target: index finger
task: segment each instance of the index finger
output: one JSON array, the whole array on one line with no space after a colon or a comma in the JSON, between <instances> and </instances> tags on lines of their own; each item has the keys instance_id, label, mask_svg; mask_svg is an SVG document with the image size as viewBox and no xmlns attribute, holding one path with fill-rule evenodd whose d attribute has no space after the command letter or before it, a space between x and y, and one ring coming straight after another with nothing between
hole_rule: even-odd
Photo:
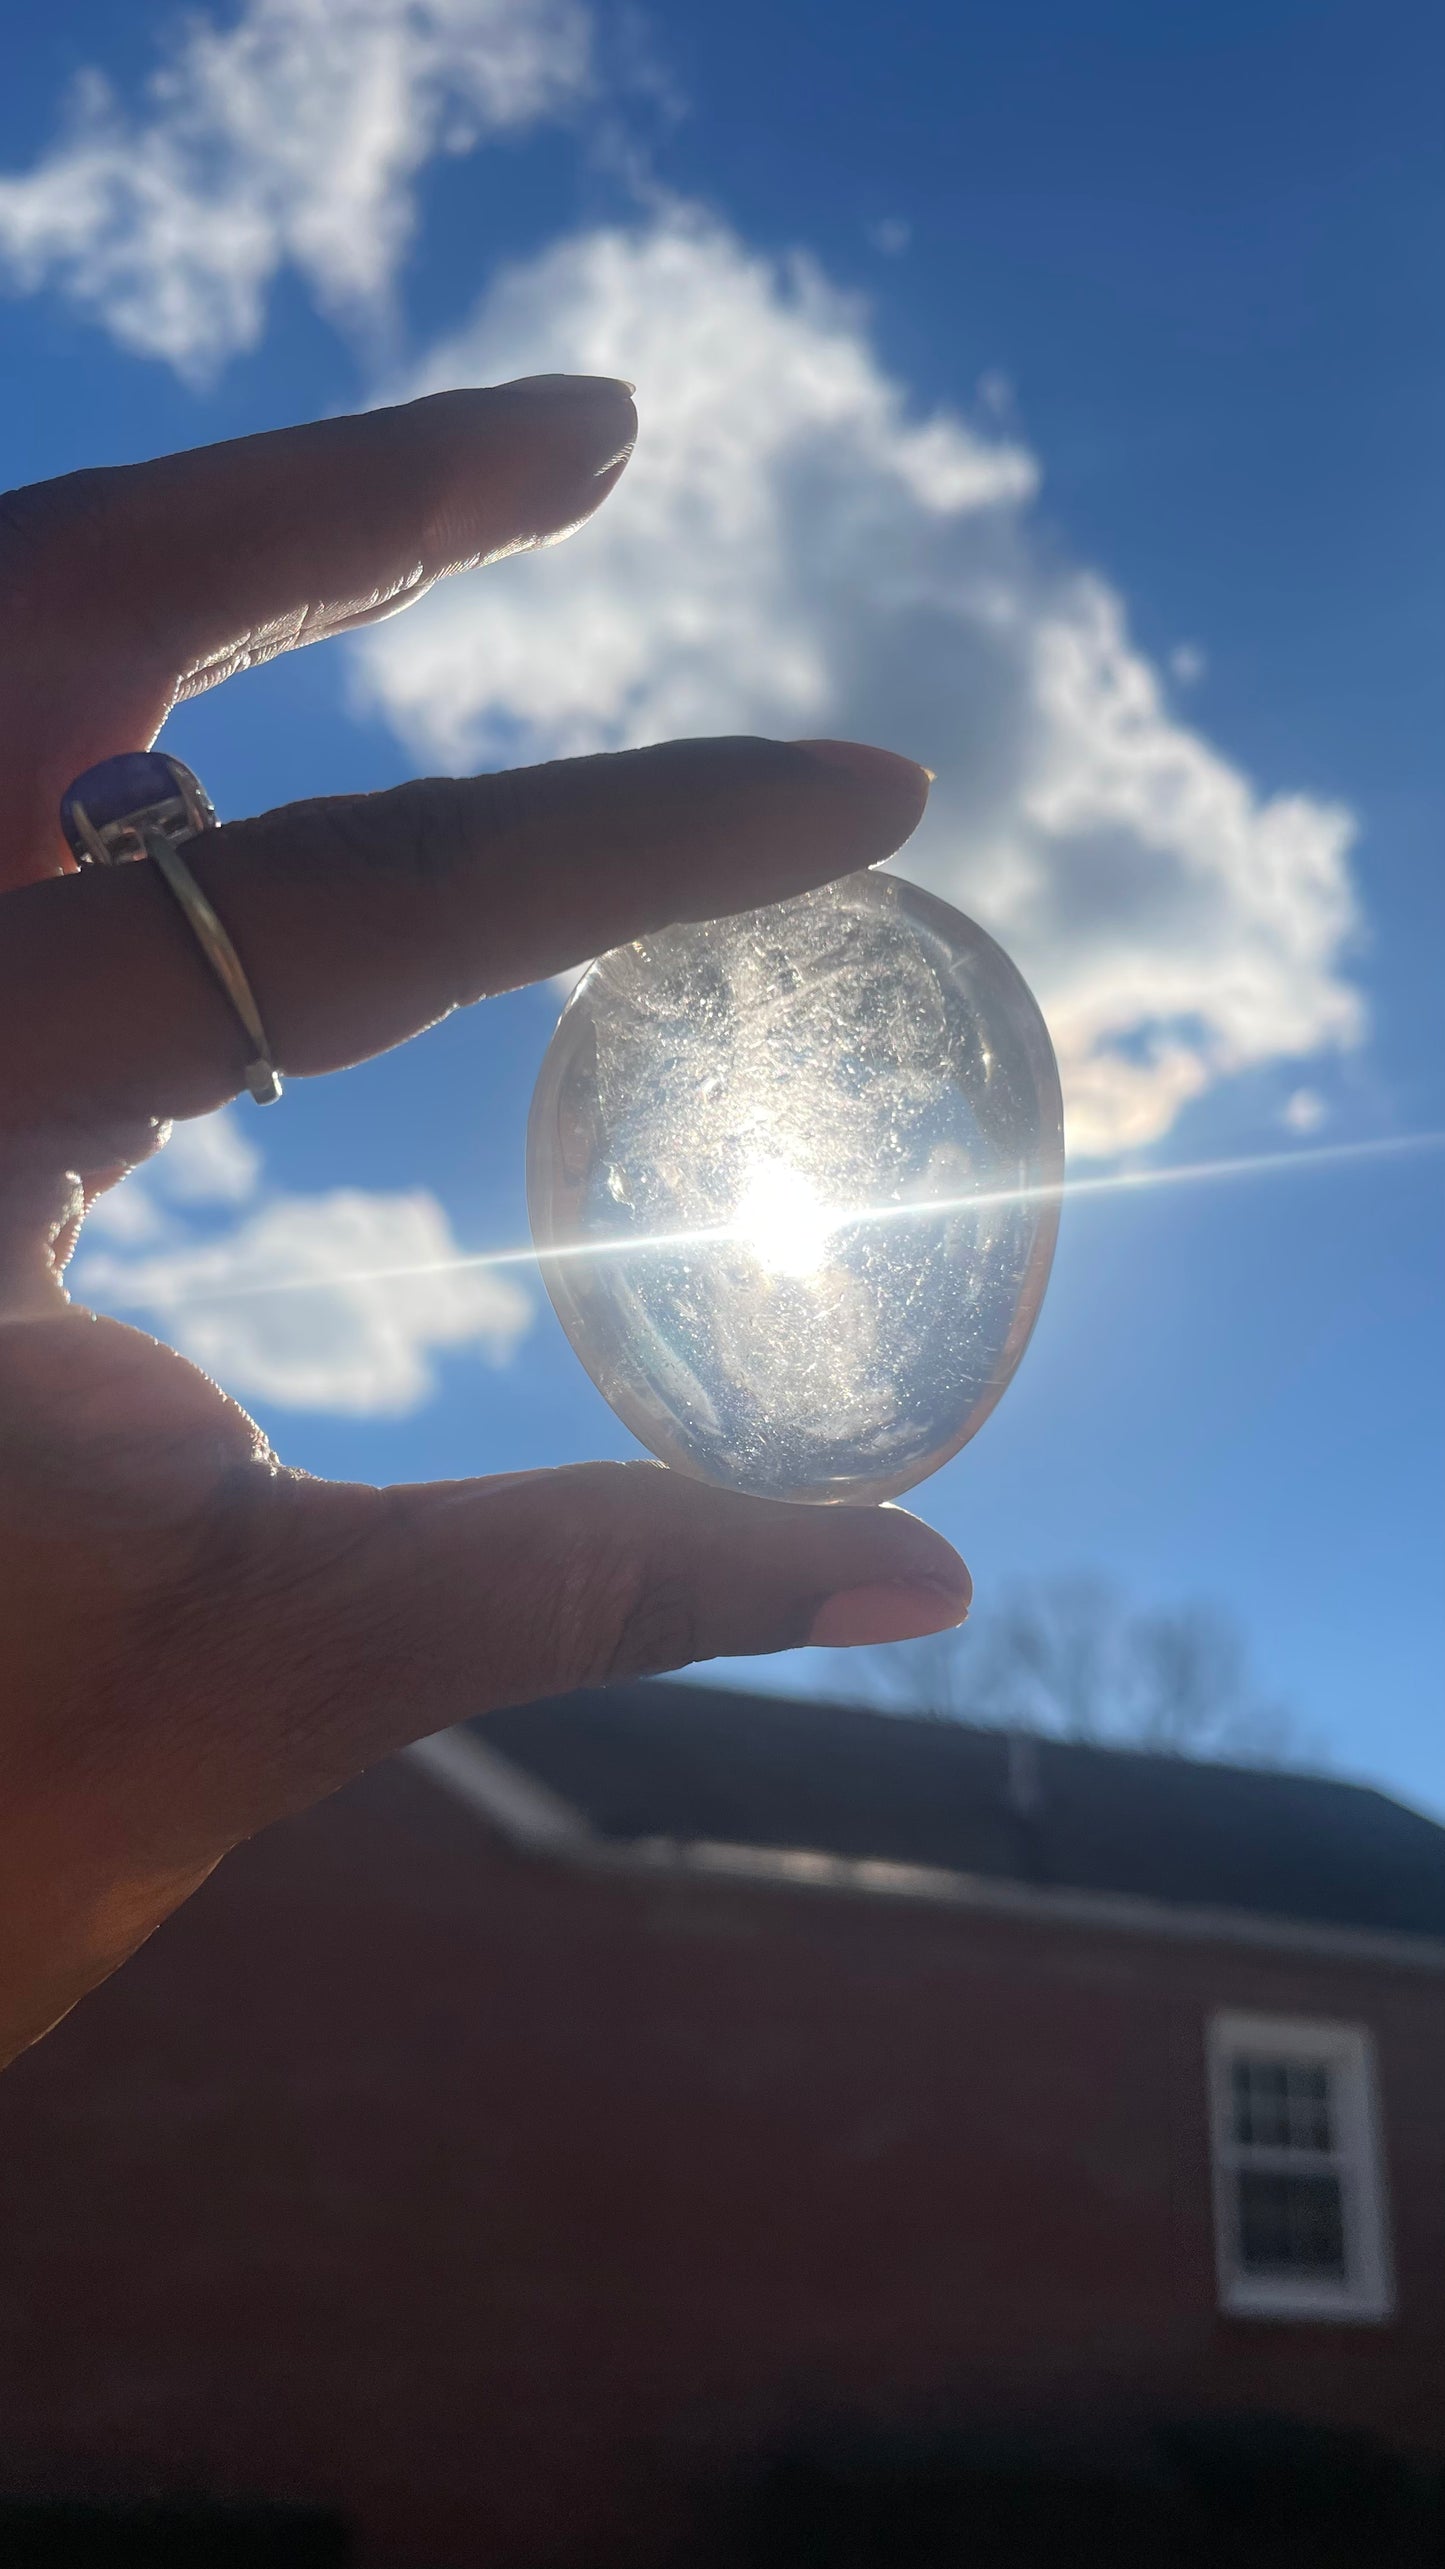
<instances>
[{"instance_id":1,"label":"index finger","mask_svg":"<svg viewBox=\"0 0 1445 2569\"><path fill-rule=\"evenodd\" d=\"M294 806L190 840L184 856L239 949L279 1068L303 1074L334 1070L404 1040L462 1003L540 977L672 922L738 913L789 896L889 856L913 830L927 800L928 773L909 759L852 744L709 738L466 780L430 780L382 794ZM0 947L0 1147L12 1167L29 1142L83 1175L142 1155L146 1126L207 1111L239 1092L248 1045L154 863L139 862L34 885L7 898Z\"/></svg>"},{"instance_id":2,"label":"index finger","mask_svg":"<svg viewBox=\"0 0 1445 2569\"><path fill-rule=\"evenodd\" d=\"M175 702L282 651L396 610L448 572L556 537L588 516L618 477L637 431L629 387L608 378L555 376L432 396L409 404L239 439L130 466L83 472L9 494L0 513L0 652L0 771L6 775L6 830L0 865L13 880L66 866L54 812L71 777L103 757L148 743Z\"/></svg>"}]
</instances>

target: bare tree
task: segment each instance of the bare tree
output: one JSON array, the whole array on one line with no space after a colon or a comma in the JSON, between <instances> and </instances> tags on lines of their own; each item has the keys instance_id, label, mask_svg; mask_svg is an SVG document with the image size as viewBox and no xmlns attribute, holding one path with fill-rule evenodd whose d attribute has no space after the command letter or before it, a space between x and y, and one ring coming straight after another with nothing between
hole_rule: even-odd
<instances>
[{"instance_id":1,"label":"bare tree","mask_svg":"<svg viewBox=\"0 0 1445 2569\"><path fill-rule=\"evenodd\" d=\"M848 1691L888 1708L1003 1727L1025 1733L1251 1763L1277 1763L1301 1750L1289 1714L1260 1697L1251 1684L1243 1641L1227 1614L1201 1603L1163 1611L1134 1611L1101 1579L1080 1576L1019 1586L963 1629L881 1651L847 1654Z\"/></svg>"}]
</instances>

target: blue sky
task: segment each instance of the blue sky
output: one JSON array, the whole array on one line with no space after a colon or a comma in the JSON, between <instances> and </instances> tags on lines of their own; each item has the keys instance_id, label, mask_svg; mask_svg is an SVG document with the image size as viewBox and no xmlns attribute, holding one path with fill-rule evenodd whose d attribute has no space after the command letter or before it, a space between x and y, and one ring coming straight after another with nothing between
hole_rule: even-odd
<instances>
[{"instance_id":1,"label":"blue sky","mask_svg":"<svg viewBox=\"0 0 1445 2569\"><path fill-rule=\"evenodd\" d=\"M25 24L0 110L4 480L152 453L439 383L571 364L636 376L643 438L618 495L573 545L459 585L359 644L297 655L185 710L169 734L229 813L424 771L704 729L850 730L927 758L940 787L910 864L1002 935L1044 1000L1065 1066L1076 1164L1094 1174L1284 1153L1297 1168L1076 1200L1034 1349L995 1420L916 1502L965 1550L983 1602L1012 1578L1097 1569L1143 1604L1215 1599L1241 1620L1260 1682L1349 1768L1445 1808L1440 1158L1306 1155L1445 1127L1438 1031L1442 940L1439 21L1424 6L925 5L619 13L553 0L260 0L197 18L112 0ZM320 1472L403 1479L629 1450L530 1283L367 1294L324 1282L286 1326L259 1300L225 1342L198 1343L197 1280L259 1277L303 1253L324 1277L409 1244L479 1249L523 1239L522 1124L556 995L530 992L454 1021L402 1054L197 1132L88 1250L95 1296L174 1333L235 1384L290 1458Z\"/></svg>"}]
</instances>

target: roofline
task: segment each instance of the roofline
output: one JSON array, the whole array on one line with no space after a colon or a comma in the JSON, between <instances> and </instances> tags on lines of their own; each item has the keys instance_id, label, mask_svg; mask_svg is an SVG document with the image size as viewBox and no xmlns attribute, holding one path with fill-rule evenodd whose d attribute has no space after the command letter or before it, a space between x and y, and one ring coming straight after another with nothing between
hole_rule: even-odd
<instances>
[{"instance_id":1,"label":"roofline","mask_svg":"<svg viewBox=\"0 0 1445 2569\"><path fill-rule=\"evenodd\" d=\"M1182 1941L1261 1947L1308 1956L1445 1973L1445 1938L1326 1924L1239 1910L1170 1904L1139 1895L1044 1887L1004 1878L880 1858L857 1858L821 1851L663 1837L621 1840L601 1836L574 1806L461 1726L415 1743L404 1753L452 1798L484 1818L516 1848L597 1871L832 1894L951 1908L1027 1922Z\"/></svg>"},{"instance_id":2,"label":"roofline","mask_svg":"<svg viewBox=\"0 0 1445 2569\"><path fill-rule=\"evenodd\" d=\"M477 1739L464 1724L416 1741L403 1753L455 1799L489 1819L514 1845L534 1853L572 1853L597 1836L576 1806L541 1783L492 1746Z\"/></svg>"}]
</instances>

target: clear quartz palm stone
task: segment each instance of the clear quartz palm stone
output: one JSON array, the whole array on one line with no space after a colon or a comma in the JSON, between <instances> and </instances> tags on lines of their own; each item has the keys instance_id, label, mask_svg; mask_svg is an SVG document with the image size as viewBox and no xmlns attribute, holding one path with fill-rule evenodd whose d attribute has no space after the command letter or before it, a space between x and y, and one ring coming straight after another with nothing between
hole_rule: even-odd
<instances>
[{"instance_id":1,"label":"clear quartz palm stone","mask_svg":"<svg viewBox=\"0 0 1445 2569\"><path fill-rule=\"evenodd\" d=\"M527 1195L546 1288L578 1357L629 1430L667 1464L742 1491L810 1502L873 1502L901 1492L937 1469L977 1431L1014 1375L1040 1307L1052 1259L1063 1170L1061 1091L1049 1033L1028 987L1000 947L959 912L903 880L871 870L785 903L719 921L670 927L599 958L576 985L545 1056L530 1114Z\"/></svg>"}]
</instances>

